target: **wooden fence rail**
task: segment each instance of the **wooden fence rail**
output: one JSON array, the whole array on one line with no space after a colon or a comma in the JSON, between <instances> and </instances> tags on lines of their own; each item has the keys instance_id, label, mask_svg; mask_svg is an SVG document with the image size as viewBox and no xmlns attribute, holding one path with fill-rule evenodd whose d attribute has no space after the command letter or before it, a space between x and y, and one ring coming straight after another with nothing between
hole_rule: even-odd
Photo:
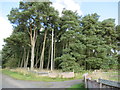
<instances>
[{"instance_id":1,"label":"wooden fence rail","mask_svg":"<svg viewBox=\"0 0 120 90\"><path fill-rule=\"evenodd\" d=\"M120 89L120 82L117 82L108 80L102 79L98 79L99 82L103 84L108 85L112 87L117 87L115 88L119 87Z\"/></svg>"},{"instance_id":2,"label":"wooden fence rail","mask_svg":"<svg viewBox=\"0 0 120 90\"><path fill-rule=\"evenodd\" d=\"M85 84L85 88L89 88L87 89L92 90L92 88L95 88L99 90L103 90L103 88L108 88L110 90L120 90L120 82L113 81L102 79L95 80L91 80L91 78L86 78L87 76L87 74L85 74L84 79Z\"/></svg>"}]
</instances>

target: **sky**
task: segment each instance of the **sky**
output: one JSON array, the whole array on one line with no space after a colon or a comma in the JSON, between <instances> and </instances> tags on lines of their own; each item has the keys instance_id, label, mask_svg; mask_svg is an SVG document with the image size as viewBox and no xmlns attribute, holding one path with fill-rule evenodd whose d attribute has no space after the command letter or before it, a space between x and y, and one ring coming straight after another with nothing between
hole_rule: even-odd
<instances>
[{"instance_id":1,"label":"sky","mask_svg":"<svg viewBox=\"0 0 120 90\"><path fill-rule=\"evenodd\" d=\"M77 9L78 14L83 16L89 14L96 13L101 16L100 17L99 20L101 21L105 19L112 18L116 19L115 20L116 26L118 23L118 1L120 1L120 0L49 0L53 2L53 5L51 6L55 7L55 9L59 11L59 12L61 16L62 9L65 8L69 10L76 11ZM2 50L3 44L5 44L3 40L11 35L13 28L12 30L12 25L7 18L7 15L11 12L9 11L13 8L15 8L19 7L19 1L21 0L0 0L0 50ZM45 1L47 0L42 0Z\"/></svg>"}]
</instances>

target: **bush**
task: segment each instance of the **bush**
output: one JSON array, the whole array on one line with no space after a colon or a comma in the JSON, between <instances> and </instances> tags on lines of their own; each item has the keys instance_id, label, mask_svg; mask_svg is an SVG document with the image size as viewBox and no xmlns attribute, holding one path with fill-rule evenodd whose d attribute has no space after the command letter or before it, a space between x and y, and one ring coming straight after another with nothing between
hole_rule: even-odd
<instances>
[{"instance_id":1,"label":"bush","mask_svg":"<svg viewBox=\"0 0 120 90\"><path fill-rule=\"evenodd\" d=\"M15 58L11 58L6 62L5 67L13 68L17 67L17 60ZM13 62L14 62L14 63L13 64Z\"/></svg>"},{"instance_id":2,"label":"bush","mask_svg":"<svg viewBox=\"0 0 120 90\"><path fill-rule=\"evenodd\" d=\"M60 60L61 62L59 66L61 67L63 72L67 72L65 71L69 72L73 72L72 71L76 72L80 72L81 70L79 64L75 62L76 59L72 57L68 54L64 54L64 55L56 59L56 60Z\"/></svg>"}]
</instances>

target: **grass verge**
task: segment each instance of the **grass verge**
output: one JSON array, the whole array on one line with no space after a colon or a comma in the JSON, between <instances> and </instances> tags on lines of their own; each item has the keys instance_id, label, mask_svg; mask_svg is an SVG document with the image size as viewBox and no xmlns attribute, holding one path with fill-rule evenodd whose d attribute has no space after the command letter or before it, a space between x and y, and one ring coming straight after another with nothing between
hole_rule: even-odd
<instances>
[{"instance_id":1,"label":"grass verge","mask_svg":"<svg viewBox=\"0 0 120 90\"><path fill-rule=\"evenodd\" d=\"M75 80L75 79L81 79L82 78L82 75L81 74L78 74L76 75L78 77L67 79L66 78L50 78L50 77L44 76L44 77L43 76L40 76L36 74L33 74L33 73L27 73L25 74L26 73L16 72L16 71L12 71L8 69L4 69L2 71L2 73L11 77L19 80L29 80L29 81L47 81L47 82L53 82L54 81L55 82L55 81L66 81L66 80ZM80 75L80 76L79 76ZM78 76L79 76L79 77Z\"/></svg>"},{"instance_id":2,"label":"grass verge","mask_svg":"<svg viewBox=\"0 0 120 90\"><path fill-rule=\"evenodd\" d=\"M66 89L67 90L87 90L85 87L84 83L79 83L81 84L76 84L71 86L70 88Z\"/></svg>"}]
</instances>

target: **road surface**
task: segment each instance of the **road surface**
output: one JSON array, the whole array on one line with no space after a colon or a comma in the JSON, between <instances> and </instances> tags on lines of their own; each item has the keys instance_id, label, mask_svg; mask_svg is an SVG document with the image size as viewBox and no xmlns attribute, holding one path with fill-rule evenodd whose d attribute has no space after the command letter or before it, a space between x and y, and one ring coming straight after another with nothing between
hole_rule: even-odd
<instances>
[{"instance_id":1,"label":"road surface","mask_svg":"<svg viewBox=\"0 0 120 90\"><path fill-rule=\"evenodd\" d=\"M31 81L17 80L10 77L6 75L0 73L0 77L2 74L2 88L68 88L72 85L81 83L82 82L81 78L80 80L73 80L67 81L53 82L45 82L41 81L37 82L39 81L34 82L36 81ZM0 79L1 81L1 76Z\"/></svg>"}]
</instances>

